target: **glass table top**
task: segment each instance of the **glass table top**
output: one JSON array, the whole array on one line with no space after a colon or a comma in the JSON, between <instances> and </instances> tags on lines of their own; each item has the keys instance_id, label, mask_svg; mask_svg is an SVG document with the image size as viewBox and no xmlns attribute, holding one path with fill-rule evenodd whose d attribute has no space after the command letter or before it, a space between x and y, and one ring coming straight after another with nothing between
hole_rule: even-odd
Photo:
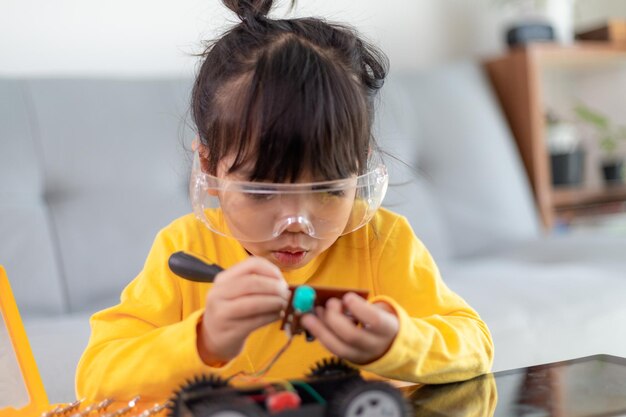
<instances>
[{"instance_id":1,"label":"glass table top","mask_svg":"<svg viewBox=\"0 0 626 417\"><path fill-rule=\"evenodd\" d=\"M439 385L427 385L418 388L408 396L415 409L415 416L449 417L466 416L489 416L503 417L516 416L541 417L548 416L561 417L626 416L626 359L607 355L596 355L572 360L494 373L459 383Z\"/></svg>"}]
</instances>

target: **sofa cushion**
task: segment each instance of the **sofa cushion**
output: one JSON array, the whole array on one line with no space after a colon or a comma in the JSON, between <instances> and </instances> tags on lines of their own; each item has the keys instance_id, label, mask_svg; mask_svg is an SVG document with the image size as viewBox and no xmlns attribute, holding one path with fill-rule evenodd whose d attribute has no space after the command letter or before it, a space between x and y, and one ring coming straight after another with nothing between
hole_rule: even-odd
<instances>
[{"instance_id":1,"label":"sofa cushion","mask_svg":"<svg viewBox=\"0 0 626 417\"><path fill-rule=\"evenodd\" d=\"M374 133L384 154L390 180L387 194L383 202L384 206L407 217L416 234L425 244L437 262L445 261L451 257L451 248L441 208L438 203L433 185L417 165L417 160L420 132L420 123L415 116L412 99L402 84L397 82L391 77L382 90L376 114Z\"/></svg>"},{"instance_id":2,"label":"sofa cushion","mask_svg":"<svg viewBox=\"0 0 626 417\"><path fill-rule=\"evenodd\" d=\"M52 403L72 402L76 399L74 385L76 367L81 355L87 344L90 335L89 314L67 314L60 316L40 317L24 320L24 324L31 348L49 400Z\"/></svg>"},{"instance_id":3,"label":"sofa cushion","mask_svg":"<svg viewBox=\"0 0 626 417\"><path fill-rule=\"evenodd\" d=\"M5 265L17 303L24 315L60 313L66 309L64 292L65 288L60 272L55 250L55 232L50 223L50 213L47 207L43 190L41 166L41 150L34 139L38 133L37 126L33 122L30 110L32 103L28 102L23 89L24 82L17 80L0 80L0 162L0 264Z\"/></svg>"},{"instance_id":4,"label":"sofa cushion","mask_svg":"<svg viewBox=\"0 0 626 417\"><path fill-rule=\"evenodd\" d=\"M177 217L190 211L187 194L188 166L184 143L190 144L193 133L184 126L190 82L171 80L30 80L29 91L40 132L46 195L53 223L58 236L58 246L72 311L91 310L99 300L119 294L124 286L140 271L153 239L159 230Z\"/></svg>"},{"instance_id":5,"label":"sofa cushion","mask_svg":"<svg viewBox=\"0 0 626 417\"><path fill-rule=\"evenodd\" d=\"M442 271L449 286L475 307L492 332L495 348L494 371L509 369L601 353L626 356L626 334L623 330L623 325L626 321L626 305L623 300L626 289L626 271L624 261L597 262L590 257L577 260L569 259L555 259L549 262L524 260L505 259L494 256L462 261L442 266Z\"/></svg>"},{"instance_id":6,"label":"sofa cushion","mask_svg":"<svg viewBox=\"0 0 626 417\"><path fill-rule=\"evenodd\" d=\"M458 63L437 71L402 73L393 75L394 81L400 84L405 96L410 95L410 109L415 124L419 126L419 134L413 151L408 151L403 157L415 164L420 175L432 186L437 207L444 222L451 253L456 257L469 255L485 248L496 247L503 243L538 236L539 224L530 189L512 137L480 66L475 63ZM420 200L416 198L409 202L409 206L417 206ZM416 222L430 222L429 218L420 218ZM398 95L386 96L386 100L394 100Z\"/></svg>"}]
</instances>

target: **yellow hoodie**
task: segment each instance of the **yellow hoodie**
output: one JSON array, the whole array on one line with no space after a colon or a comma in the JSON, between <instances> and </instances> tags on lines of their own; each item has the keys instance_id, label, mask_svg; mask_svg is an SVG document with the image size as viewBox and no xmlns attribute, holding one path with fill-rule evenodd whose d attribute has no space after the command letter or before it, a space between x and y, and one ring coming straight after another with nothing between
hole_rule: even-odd
<instances>
[{"instance_id":1,"label":"yellow hoodie","mask_svg":"<svg viewBox=\"0 0 626 417\"><path fill-rule=\"evenodd\" d=\"M280 329L279 321L252 332L239 356L218 369L202 363L196 348L196 326L201 318L207 293L213 285L187 281L174 275L168 268L168 258L172 253L182 250L201 255L226 269L250 256L236 240L214 234L190 214L175 221L157 235L142 271L124 290L119 304L95 314L91 319L92 332L89 343L78 365L76 380L77 397L96 400L108 397L123 400L140 393L143 400L164 400L186 380L201 373L214 372L227 377L240 371L252 372L261 368L286 342L286 335ZM444 284L437 268L426 248L415 236L406 219L384 209L379 209L373 220L361 229L339 238L329 249L300 269L283 273L287 283L367 289L372 301L384 300L391 304L399 318L399 331L389 350L380 359L359 368L383 377L421 383L442 383L467 379L490 371L493 355L493 344L487 327L474 310ZM309 342L299 335L266 376L273 378L295 378L304 376L316 361L332 355L317 341Z\"/></svg>"}]
</instances>

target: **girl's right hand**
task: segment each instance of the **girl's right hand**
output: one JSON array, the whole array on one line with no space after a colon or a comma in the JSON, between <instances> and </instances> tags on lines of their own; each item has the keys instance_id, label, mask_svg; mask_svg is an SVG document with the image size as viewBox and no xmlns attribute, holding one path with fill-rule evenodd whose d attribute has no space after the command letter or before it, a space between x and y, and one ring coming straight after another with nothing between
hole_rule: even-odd
<instances>
[{"instance_id":1,"label":"girl's right hand","mask_svg":"<svg viewBox=\"0 0 626 417\"><path fill-rule=\"evenodd\" d=\"M248 335L254 330L280 319L282 310L287 306L290 294L287 284L278 268L266 259L257 257L250 257L242 262L217 274L212 288L207 295L205 308L201 322L198 326L198 336L197 340L198 352L205 363L213 366L225 363L237 356L241 351Z\"/></svg>"}]
</instances>

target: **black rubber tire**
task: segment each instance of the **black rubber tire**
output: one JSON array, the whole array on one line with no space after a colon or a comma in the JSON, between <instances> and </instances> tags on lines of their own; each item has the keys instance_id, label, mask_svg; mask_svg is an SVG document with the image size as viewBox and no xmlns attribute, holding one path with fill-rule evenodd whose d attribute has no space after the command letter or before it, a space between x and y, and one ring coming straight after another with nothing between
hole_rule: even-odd
<instances>
[{"instance_id":1,"label":"black rubber tire","mask_svg":"<svg viewBox=\"0 0 626 417\"><path fill-rule=\"evenodd\" d=\"M185 417L182 409L181 396L201 390L212 389L217 389L226 387L229 385L227 381L217 374L205 374L203 375L198 375L193 378L188 380L176 391L174 393L170 399L167 416L170 417Z\"/></svg>"},{"instance_id":2,"label":"black rubber tire","mask_svg":"<svg viewBox=\"0 0 626 417\"><path fill-rule=\"evenodd\" d=\"M383 381L353 381L341 389L328 402L326 417L411 417L413 413L411 407L403 395L398 389Z\"/></svg>"},{"instance_id":3,"label":"black rubber tire","mask_svg":"<svg viewBox=\"0 0 626 417\"><path fill-rule=\"evenodd\" d=\"M344 376L359 375L359 370L351 366L341 359L334 357L326 358L319 361L311 368L310 373L306 376L309 378L320 378L332 376Z\"/></svg>"},{"instance_id":4,"label":"black rubber tire","mask_svg":"<svg viewBox=\"0 0 626 417\"><path fill-rule=\"evenodd\" d=\"M198 404L194 407L193 413L194 417L266 417L267 415L264 411L251 401L245 401L244 399L235 397L226 397L217 402L206 402Z\"/></svg>"}]
</instances>

